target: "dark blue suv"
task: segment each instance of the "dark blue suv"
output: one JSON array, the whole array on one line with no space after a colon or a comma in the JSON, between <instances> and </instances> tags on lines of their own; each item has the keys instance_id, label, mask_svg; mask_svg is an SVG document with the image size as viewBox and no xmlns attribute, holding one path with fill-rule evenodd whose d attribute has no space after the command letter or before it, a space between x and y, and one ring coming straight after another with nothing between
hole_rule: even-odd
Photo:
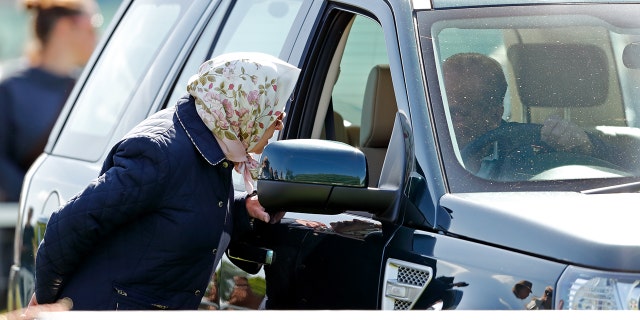
<instances>
[{"instance_id":1,"label":"dark blue suv","mask_svg":"<svg viewBox=\"0 0 640 320\"><path fill-rule=\"evenodd\" d=\"M262 172L257 185L260 202L271 211L288 211L281 223L273 225L254 223L254 235L245 239L245 250L227 252L230 257L216 273L202 308L333 309L600 309L638 309L640 301L640 248L635 207L640 201L640 3L636 1L378 0L312 0L216 1L140 0L124 1L107 34L68 101L43 154L28 172L21 199L9 304L14 309L25 305L32 292L34 255L50 213L95 177L111 145L143 118L174 103L185 92L187 80L204 60L221 53L235 51L260 51L279 56L303 70L287 111L285 128L262 154ZM244 260L258 261L258 268L249 268Z\"/></svg>"}]
</instances>

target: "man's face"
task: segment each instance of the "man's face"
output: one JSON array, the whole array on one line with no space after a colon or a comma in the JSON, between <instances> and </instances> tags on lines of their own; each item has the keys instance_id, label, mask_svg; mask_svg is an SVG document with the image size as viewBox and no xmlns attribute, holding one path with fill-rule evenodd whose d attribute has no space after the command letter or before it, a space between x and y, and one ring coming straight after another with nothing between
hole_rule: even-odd
<instances>
[{"instance_id":1,"label":"man's face","mask_svg":"<svg viewBox=\"0 0 640 320\"><path fill-rule=\"evenodd\" d=\"M466 81L456 82L450 82L447 86L446 90L448 99L449 108L456 137L461 148L489 131L499 127L503 110L502 101L493 101L485 97L488 96L482 92L484 91L482 80L472 81L466 78Z\"/></svg>"},{"instance_id":2,"label":"man's face","mask_svg":"<svg viewBox=\"0 0 640 320\"><path fill-rule=\"evenodd\" d=\"M443 66L446 95L452 119L454 131L460 148L464 148L468 143L499 126L501 122L505 85L504 77L500 65L492 59L482 55L470 53L455 55L449 58Z\"/></svg>"}]
</instances>

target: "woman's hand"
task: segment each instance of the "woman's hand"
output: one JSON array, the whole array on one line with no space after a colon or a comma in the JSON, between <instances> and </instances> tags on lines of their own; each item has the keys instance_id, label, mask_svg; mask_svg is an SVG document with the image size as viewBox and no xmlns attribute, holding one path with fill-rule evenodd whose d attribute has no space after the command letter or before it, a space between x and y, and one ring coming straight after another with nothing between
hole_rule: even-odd
<instances>
[{"instance_id":1,"label":"woman's hand","mask_svg":"<svg viewBox=\"0 0 640 320\"><path fill-rule=\"evenodd\" d=\"M68 298L61 299L54 303L49 304L45 304L39 305L36 299L35 294L33 294L27 307L27 308L11 312L4 315L0 315L0 319L14 320L28 320L37 319L41 312L47 312L68 311L72 309L73 305L72 300Z\"/></svg>"},{"instance_id":2,"label":"woman's hand","mask_svg":"<svg viewBox=\"0 0 640 320\"><path fill-rule=\"evenodd\" d=\"M266 212L264 207L259 203L257 195L252 195L247 197L245 202L246 208L250 216L254 218L262 221L268 223L274 224L280 221L286 212L278 212L272 216L267 212Z\"/></svg>"}]
</instances>

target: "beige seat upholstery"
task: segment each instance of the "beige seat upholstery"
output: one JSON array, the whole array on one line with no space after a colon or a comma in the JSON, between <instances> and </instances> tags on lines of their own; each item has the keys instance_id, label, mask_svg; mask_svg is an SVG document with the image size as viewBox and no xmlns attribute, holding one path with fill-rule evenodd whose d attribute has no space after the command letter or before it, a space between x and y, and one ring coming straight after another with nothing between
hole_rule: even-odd
<instances>
[{"instance_id":1,"label":"beige seat upholstery","mask_svg":"<svg viewBox=\"0 0 640 320\"><path fill-rule=\"evenodd\" d=\"M346 127L345 128L346 137L348 141L347 143L350 144L355 147L359 147L360 127L355 125L351 125Z\"/></svg>"},{"instance_id":2,"label":"beige seat upholstery","mask_svg":"<svg viewBox=\"0 0 640 320\"><path fill-rule=\"evenodd\" d=\"M396 99L391 79L390 70L388 65L376 65L371 69L367 83L363 103L360 132L360 149L366 154L369 170L369 186L377 187L381 169L383 164L393 127L395 116L397 109Z\"/></svg>"},{"instance_id":3,"label":"beige seat upholstery","mask_svg":"<svg viewBox=\"0 0 640 320\"><path fill-rule=\"evenodd\" d=\"M356 147L358 146L359 132L359 127L353 126L345 127L344 123L344 119L342 115L334 110L333 112L333 116L334 132L335 136L334 140L346 143ZM327 131L325 126L323 125L320 136L321 139L327 139ZM333 85L337 80L338 76L340 72L339 71L335 73L334 78L327 78L329 79L333 79Z\"/></svg>"},{"instance_id":4,"label":"beige seat upholstery","mask_svg":"<svg viewBox=\"0 0 640 320\"><path fill-rule=\"evenodd\" d=\"M511 45L507 51L507 56L512 65L518 95L524 109L523 115L530 115L529 121L535 123L543 123L546 118L554 114L563 114L565 119L586 128L605 125L614 126L626 126L624 106L620 99L619 86L610 69L613 64L605 51L600 46L589 44L571 44L530 43Z\"/></svg>"},{"instance_id":5,"label":"beige seat upholstery","mask_svg":"<svg viewBox=\"0 0 640 320\"><path fill-rule=\"evenodd\" d=\"M335 137L335 141L343 142L349 144L353 146L357 146L357 137L354 139L353 134L351 131L353 126L350 126L348 130L344 124L344 120L341 114L333 110L333 116ZM321 139L326 139L326 130L324 126L323 127L321 135Z\"/></svg>"}]
</instances>

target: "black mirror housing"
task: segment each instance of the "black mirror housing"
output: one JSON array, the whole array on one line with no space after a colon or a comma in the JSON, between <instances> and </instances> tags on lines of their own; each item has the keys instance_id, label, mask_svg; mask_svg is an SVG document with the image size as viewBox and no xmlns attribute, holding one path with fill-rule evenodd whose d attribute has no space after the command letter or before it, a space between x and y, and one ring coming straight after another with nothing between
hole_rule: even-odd
<instances>
[{"instance_id":1,"label":"black mirror housing","mask_svg":"<svg viewBox=\"0 0 640 320\"><path fill-rule=\"evenodd\" d=\"M359 150L342 142L312 139L294 139L272 142L266 146L260 160L261 166L259 174L259 180L283 181L289 182L317 184L335 186L345 186L359 188L368 186L367 165L364 154Z\"/></svg>"},{"instance_id":2,"label":"black mirror housing","mask_svg":"<svg viewBox=\"0 0 640 320\"><path fill-rule=\"evenodd\" d=\"M312 139L294 139L271 142L264 150L261 159L261 167L257 184L260 203L269 211L294 211L323 214L337 214L348 210L367 211L374 213L384 211L395 198L395 192L368 188L368 175L366 157L360 150L341 142Z\"/></svg>"}]
</instances>

